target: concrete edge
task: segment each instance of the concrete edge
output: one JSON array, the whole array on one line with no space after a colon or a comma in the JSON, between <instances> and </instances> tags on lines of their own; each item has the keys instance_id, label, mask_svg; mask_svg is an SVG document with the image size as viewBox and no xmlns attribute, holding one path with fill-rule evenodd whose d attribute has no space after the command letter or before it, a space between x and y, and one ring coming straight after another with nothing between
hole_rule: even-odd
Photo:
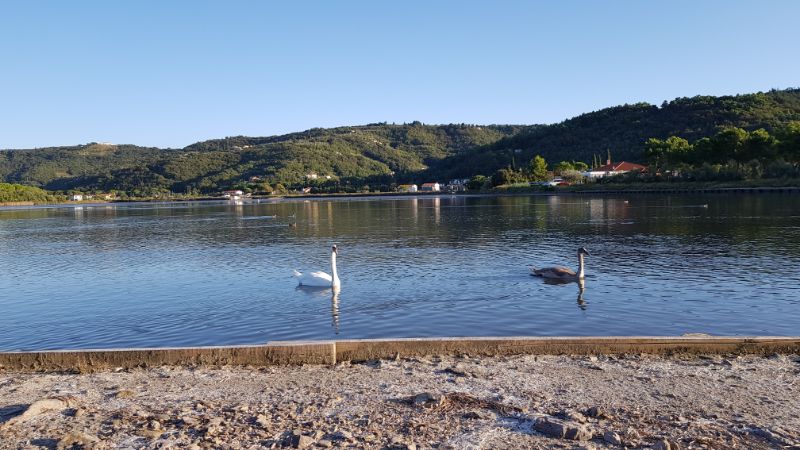
<instances>
[{"instance_id":1,"label":"concrete edge","mask_svg":"<svg viewBox=\"0 0 800 450\"><path fill-rule=\"evenodd\" d=\"M328 341L276 341L261 345L175 348L64 350L27 352L0 352L0 370L46 372L89 372L120 368L167 366L207 366L244 365L259 366L313 364L334 364L338 361L355 361L436 355L498 356L527 354L554 355L558 354L577 355L638 353L659 355L682 354L753 354L800 353L800 337L753 336L749 337L717 337L701 335L673 337L503 337L375 339Z\"/></svg>"},{"instance_id":2,"label":"concrete edge","mask_svg":"<svg viewBox=\"0 0 800 450\"><path fill-rule=\"evenodd\" d=\"M254 365L259 366L305 364L335 364L335 343L331 341L298 342L287 343L271 343L266 345L215 347L121 349L66 350L29 352L8 352L0 353L0 369L16 371L58 372L87 372L119 368L151 367L167 365L172 366L201 366Z\"/></svg>"},{"instance_id":3,"label":"concrete edge","mask_svg":"<svg viewBox=\"0 0 800 450\"><path fill-rule=\"evenodd\" d=\"M800 337L773 337L765 336L743 337L720 337L702 336L680 337L534 337L500 338L473 338L358 340L336 341L337 360L361 361L397 357L423 356L434 354L467 354L475 356L493 356L527 354L554 354L576 355L641 353L662 355L669 354L719 354L736 353L743 354L800 353Z\"/></svg>"}]
</instances>

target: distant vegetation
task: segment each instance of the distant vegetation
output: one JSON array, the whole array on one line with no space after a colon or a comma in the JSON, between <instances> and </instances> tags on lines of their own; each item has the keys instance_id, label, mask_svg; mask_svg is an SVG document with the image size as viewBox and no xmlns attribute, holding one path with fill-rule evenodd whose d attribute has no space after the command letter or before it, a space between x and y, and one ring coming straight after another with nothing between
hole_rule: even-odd
<instances>
[{"instance_id":1,"label":"distant vegetation","mask_svg":"<svg viewBox=\"0 0 800 450\"><path fill-rule=\"evenodd\" d=\"M29 186L25 186L17 184L0 183L0 203L26 202L41 203L52 203L65 200L62 196L55 196L39 188Z\"/></svg>"},{"instance_id":2,"label":"distant vegetation","mask_svg":"<svg viewBox=\"0 0 800 450\"><path fill-rule=\"evenodd\" d=\"M443 179L472 176L477 173L488 174L503 167L520 168L538 154L548 161L582 161L588 163L598 159L604 162L609 151L614 161L646 162L645 144L649 138L665 139L674 136L693 141L714 135L725 128L735 127L750 131L762 128L771 133L778 128L792 121L800 121L800 88L723 97L703 96L676 99L658 106L642 103L612 107L589 113L553 125L532 127L466 154L446 158L433 167L433 172Z\"/></svg>"},{"instance_id":3,"label":"distant vegetation","mask_svg":"<svg viewBox=\"0 0 800 450\"><path fill-rule=\"evenodd\" d=\"M664 140L652 138L645 143L645 155L649 163L650 173L643 179L656 181L674 179L690 181L711 181L754 180L764 178L800 178L800 122L792 122L777 127L772 134L762 128L749 132L740 128L726 128L713 136L699 139L692 143L683 138L672 136Z\"/></svg>"},{"instance_id":4,"label":"distant vegetation","mask_svg":"<svg viewBox=\"0 0 800 450\"><path fill-rule=\"evenodd\" d=\"M367 187L388 189L399 181L425 182L425 172L431 164L447 156L463 153L514 134L525 128L520 126L426 125L415 122L403 125L373 124L367 126L318 129L281 136L260 138L234 137L197 143L180 150L163 150L125 145L90 144L82 146L8 151L0 152L0 179L39 186L52 190L118 191L137 196L154 196L164 192L203 194L231 188L240 188L252 191L270 192L283 187L313 186L317 191L357 191Z\"/></svg>"},{"instance_id":5,"label":"distant vegetation","mask_svg":"<svg viewBox=\"0 0 800 450\"><path fill-rule=\"evenodd\" d=\"M656 106L642 103L608 108L551 125L427 125L417 122L399 125L383 123L307 131L272 137L233 137L199 142L178 150L94 143L80 146L0 151L0 181L35 186L55 191L116 192L121 196L154 197L167 194L204 195L235 188L258 193L281 193L309 186L315 192L388 191L403 183L444 182L452 178L472 178L471 186L490 186L505 176L505 181L539 180L547 176L541 161L534 163L536 154L555 165L548 168L569 177L588 164L605 159L609 151L614 159L653 164L652 176L704 179L711 176L730 176L734 167L742 180L757 176L798 176L796 129L800 120L800 88L734 96L681 98Z\"/></svg>"}]
</instances>

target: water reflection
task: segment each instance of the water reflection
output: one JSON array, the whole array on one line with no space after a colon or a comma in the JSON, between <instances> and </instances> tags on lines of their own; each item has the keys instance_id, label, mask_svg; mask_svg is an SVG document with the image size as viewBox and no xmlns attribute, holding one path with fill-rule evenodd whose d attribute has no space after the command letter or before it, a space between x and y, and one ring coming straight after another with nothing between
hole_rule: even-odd
<instances>
[{"instance_id":1,"label":"water reflection","mask_svg":"<svg viewBox=\"0 0 800 450\"><path fill-rule=\"evenodd\" d=\"M331 303L331 307L332 325L334 329L335 334L339 335L339 326L340 322L339 309L339 289L332 289Z\"/></svg>"},{"instance_id":2,"label":"water reflection","mask_svg":"<svg viewBox=\"0 0 800 450\"><path fill-rule=\"evenodd\" d=\"M326 299L330 299L330 305L331 325L334 331L334 334L339 334L340 330L340 322L339 299L341 288L339 287L324 287L302 286L298 285L295 290L304 293L307 297L316 301Z\"/></svg>"},{"instance_id":3,"label":"water reflection","mask_svg":"<svg viewBox=\"0 0 800 450\"><path fill-rule=\"evenodd\" d=\"M580 309L585 311L587 308L587 303L584 298L586 288L585 279L577 279L567 280L555 279L543 278L544 284L551 285L566 285L574 283L578 286L577 304Z\"/></svg>"},{"instance_id":4,"label":"water reflection","mask_svg":"<svg viewBox=\"0 0 800 450\"><path fill-rule=\"evenodd\" d=\"M524 335L678 335L691 330L715 334L761 334L796 335L800 325L800 271L785 270L800 265L800 195L597 196L415 197L273 201L239 204L206 202L94 205L0 210L0 296L0 349L88 348L97 347L248 344L270 340L393 337ZM314 292L297 289L287 276L334 241L348 249L342 268L346 296L346 323L341 298L329 288ZM532 281L520 269L531 261L571 263L575 244L585 244L599 255L588 261L588 285L558 287ZM781 277L786 283L763 283L763 276ZM583 312L591 302L592 314Z\"/></svg>"}]
</instances>

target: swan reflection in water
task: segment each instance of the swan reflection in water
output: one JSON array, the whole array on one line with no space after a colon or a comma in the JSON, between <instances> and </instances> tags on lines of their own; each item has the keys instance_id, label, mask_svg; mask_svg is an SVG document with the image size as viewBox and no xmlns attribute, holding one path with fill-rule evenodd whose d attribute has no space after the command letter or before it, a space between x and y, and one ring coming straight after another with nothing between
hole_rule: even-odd
<instances>
[{"instance_id":1,"label":"swan reflection in water","mask_svg":"<svg viewBox=\"0 0 800 450\"><path fill-rule=\"evenodd\" d=\"M301 291L310 297L317 299L329 298L331 302L331 324L334 329L335 334L339 334L340 322L339 301L340 287L330 288L326 288L306 286L297 286L295 290Z\"/></svg>"},{"instance_id":2,"label":"swan reflection in water","mask_svg":"<svg viewBox=\"0 0 800 450\"><path fill-rule=\"evenodd\" d=\"M339 289L332 289L331 303L331 307L332 325L334 329L335 334L339 335Z\"/></svg>"},{"instance_id":3,"label":"swan reflection in water","mask_svg":"<svg viewBox=\"0 0 800 450\"><path fill-rule=\"evenodd\" d=\"M544 284L555 285L562 285L574 283L578 285L577 305L580 309L585 311L587 308L587 303L584 299L585 287L585 281L582 277L578 279L569 280L551 279L544 279Z\"/></svg>"}]
</instances>

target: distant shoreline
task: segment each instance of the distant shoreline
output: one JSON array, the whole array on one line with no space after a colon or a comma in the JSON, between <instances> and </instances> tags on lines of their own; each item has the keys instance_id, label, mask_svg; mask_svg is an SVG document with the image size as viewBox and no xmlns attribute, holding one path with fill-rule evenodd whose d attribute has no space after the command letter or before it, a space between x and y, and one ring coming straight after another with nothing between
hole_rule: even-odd
<instances>
[{"instance_id":1,"label":"distant shoreline","mask_svg":"<svg viewBox=\"0 0 800 450\"><path fill-rule=\"evenodd\" d=\"M0 202L0 207L7 206L34 206L35 204L34 202L30 201L18 201L14 202Z\"/></svg>"},{"instance_id":2,"label":"distant shoreline","mask_svg":"<svg viewBox=\"0 0 800 450\"><path fill-rule=\"evenodd\" d=\"M700 187L694 188L683 186L671 188L667 187L647 188L640 185L632 185L628 188L611 188L589 189L560 188L556 190L549 191L536 188L510 188L494 191L449 193L445 192L417 192L413 193L399 192L302 194L277 196L255 196L245 201L245 205L254 201L303 200L347 198L389 198L452 197L500 197L523 196L564 196L587 195L674 194L731 194L735 193L746 194L800 194L800 186L728 187ZM0 202L0 208L31 207L48 207L91 206L136 203L174 203L197 202L223 202L231 200L221 197L205 197L170 199L139 199L104 201L50 203L37 204L29 201L19 202Z\"/></svg>"},{"instance_id":3,"label":"distant shoreline","mask_svg":"<svg viewBox=\"0 0 800 450\"><path fill-rule=\"evenodd\" d=\"M439 192L393 193L350 193L328 194L314 194L292 195L280 197L256 197L260 198L305 198L346 197L390 197L399 196L406 197L439 196L488 197L534 195L539 196L601 194L629 194L633 193L662 194L685 193L689 194L698 193L800 193L800 187L796 186L780 187L716 187L690 188L681 187L671 188L642 189L639 184L635 186L640 188L621 189L617 188L609 189L562 189L551 191L536 189L512 189L501 191L477 192L461 192L457 193Z\"/></svg>"}]
</instances>

